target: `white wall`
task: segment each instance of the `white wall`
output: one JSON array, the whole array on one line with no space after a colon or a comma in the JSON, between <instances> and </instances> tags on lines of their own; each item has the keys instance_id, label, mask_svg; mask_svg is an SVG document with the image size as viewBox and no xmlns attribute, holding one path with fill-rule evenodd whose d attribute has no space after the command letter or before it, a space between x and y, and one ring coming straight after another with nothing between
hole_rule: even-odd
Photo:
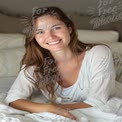
<instances>
[{"instance_id":1,"label":"white wall","mask_svg":"<svg viewBox=\"0 0 122 122\"><path fill-rule=\"evenodd\" d=\"M117 9L122 11L122 2L121 0L0 0L0 10L5 11L6 13L23 14L23 13L26 14L30 14L32 10L33 7L50 6L58 6L64 10L64 11L69 12L75 11L77 12L84 13L88 13L89 7L92 7L93 12L95 13L95 10L97 13L99 8L100 9L103 11L108 9L106 8L108 8L112 10L114 6L119 8L120 5L120 9L119 9ZM103 6L98 6L101 4ZM121 3L119 3L120 1Z\"/></svg>"},{"instance_id":2,"label":"white wall","mask_svg":"<svg viewBox=\"0 0 122 122\"><path fill-rule=\"evenodd\" d=\"M6 11L6 13L23 14L23 13L26 14L30 14L32 10L33 7L46 6L58 6L64 10L64 11L69 12L75 11L77 12L84 13L88 13L88 7L92 7L93 8L93 12L95 13L94 11L97 11L98 13L98 8L100 8L99 6L101 2L105 2L104 3L103 7L107 7L105 9L115 6L117 6L117 7L122 4L118 3L122 1L120 0L0 0L0 10ZM117 9L120 10L122 10L122 6L121 5L121 9Z\"/></svg>"}]
</instances>

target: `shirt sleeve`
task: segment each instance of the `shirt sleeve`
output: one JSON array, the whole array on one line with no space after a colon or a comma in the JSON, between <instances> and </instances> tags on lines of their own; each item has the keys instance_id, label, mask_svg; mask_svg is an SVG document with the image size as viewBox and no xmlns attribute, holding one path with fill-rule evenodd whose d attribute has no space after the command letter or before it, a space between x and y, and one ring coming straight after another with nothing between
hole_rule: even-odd
<instances>
[{"instance_id":1,"label":"shirt sleeve","mask_svg":"<svg viewBox=\"0 0 122 122\"><path fill-rule=\"evenodd\" d=\"M16 100L21 99L26 99L31 95L35 88L34 82L36 81L29 80L27 77L28 75L31 79L32 78L34 69L34 67L29 67L31 68L27 68L29 69L25 71L24 69L21 70L18 75L15 81L8 92L7 96L5 100L6 103L8 104Z\"/></svg>"},{"instance_id":2,"label":"shirt sleeve","mask_svg":"<svg viewBox=\"0 0 122 122\"><path fill-rule=\"evenodd\" d=\"M115 72L113 60L112 54L110 50L107 46L101 45L97 45L90 50L89 55L89 62L90 69L89 67L90 73L90 89L89 94L87 98L84 102L93 106L97 106L104 105L108 100L114 93L115 89Z\"/></svg>"}]
</instances>

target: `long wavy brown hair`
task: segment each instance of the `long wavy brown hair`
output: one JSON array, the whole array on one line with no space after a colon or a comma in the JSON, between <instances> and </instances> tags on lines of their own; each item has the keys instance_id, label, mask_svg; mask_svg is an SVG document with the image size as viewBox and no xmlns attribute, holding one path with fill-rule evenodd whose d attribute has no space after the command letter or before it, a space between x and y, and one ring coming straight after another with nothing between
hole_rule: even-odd
<instances>
[{"instance_id":1,"label":"long wavy brown hair","mask_svg":"<svg viewBox=\"0 0 122 122\"><path fill-rule=\"evenodd\" d=\"M78 40L78 37L76 29L74 24L66 15L60 8L56 7L45 7L41 8L34 8L32 13L31 20L31 32L30 30L27 38L25 44L26 51L21 63L21 68L24 64L24 68L26 72L30 66L34 66L33 76L31 78L28 76L27 75L25 71L25 74L30 80L35 80L37 88L42 90L47 91L51 101L54 102L55 100L55 93L56 89L55 85L57 82L60 86L61 82L62 84L61 80L60 75L57 69L55 60L54 59L49 51L43 48L39 45L35 39L34 35L35 29L35 22L37 18L45 15L49 15L55 17L59 20L63 22L67 27L71 27L72 29L72 33L70 34L71 38L71 40L69 44L69 46L71 50L74 54L78 55L85 51L93 46L92 44L86 44Z\"/></svg>"}]
</instances>

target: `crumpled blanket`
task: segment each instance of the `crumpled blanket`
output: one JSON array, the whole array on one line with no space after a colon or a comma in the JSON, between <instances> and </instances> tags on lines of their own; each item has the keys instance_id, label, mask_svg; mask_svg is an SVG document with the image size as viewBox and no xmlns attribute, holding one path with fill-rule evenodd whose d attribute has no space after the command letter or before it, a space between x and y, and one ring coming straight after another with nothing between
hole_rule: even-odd
<instances>
[{"instance_id":1,"label":"crumpled blanket","mask_svg":"<svg viewBox=\"0 0 122 122\"><path fill-rule=\"evenodd\" d=\"M2 96L7 96L3 93L0 94L0 104L0 122L122 122L122 98L113 97L110 99L108 101L105 105L103 105L95 107L88 108L82 109L78 109L70 111L73 114L77 117L77 121L66 118L62 116L47 112L37 113L31 113L15 109L11 107L6 105L3 101L3 97L1 97ZM20 120L19 117L21 118L21 116L28 117L26 118L31 118L32 121L23 119L23 121ZM121 92L119 92L118 96L122 96L122 87L118 84L118 88L119 90L120 88ZM18 119L13 115L19 115L18 118ZM11 117L7 115L11 115L13 117Z\"/></svg>"},{"instance_id":2,"label":"crumpled blanket","mask_svg":"<svg viewBox=\"0 0 122 122\"><path fill-rule=\"evenodd\" d=\"M22 122L17 118L9 117L2 113L0 113L0 122Z\"/></svg>"},{"instance_id":3,"label":"crumpled blanket","mask_svg":"<svg viewBox=\"0 0 122 122\"><path fill-rule=\"evenodd\" d=\"M32 118L32 119L37 121L38 122L88 122L88 119L85 115L78 111L74 111L76 112L72 112L77 118L77 120L72 120L68 118L62 116L47 112L40 113L26 114L26 116Z\"/></svg>"},{"instance_id":4,"label":"crumpled blanket","mask_svg":"<svg viewBox=\"0 0 122 122\"><path fill-rule=\"evenodd\" d=\"M21 116L21 115L25 115L23 116L28 117L32 119L33 121L31 122L122 122L122 114L121 116L116 113L111 113L113 112L109 113L111 112L108 113L108 111L106 112L101 111L100 108L91 107L91 108L82 109L78 109L70 111L73 114L77 117L77 121L66 118L62 116L47 112L37 113L31 113L25 112L11 108L11 107L5 105L1 105L0 103L0 112L4 112L3 113L8 115L8 114L12 115L17 114ZM19 119L18 121L15 119L10 119L9 117L8 121L6 121L7 116L4 116L3 114L2 119L5 121L0 121L0 122L19 122ZM109 110L108 108L110 107L106 106L108 107L107 110ZM106 109L103 106L104 110ZM23 121L21 122L25 122L27 121Z\"/></svg>"}]
</instances>

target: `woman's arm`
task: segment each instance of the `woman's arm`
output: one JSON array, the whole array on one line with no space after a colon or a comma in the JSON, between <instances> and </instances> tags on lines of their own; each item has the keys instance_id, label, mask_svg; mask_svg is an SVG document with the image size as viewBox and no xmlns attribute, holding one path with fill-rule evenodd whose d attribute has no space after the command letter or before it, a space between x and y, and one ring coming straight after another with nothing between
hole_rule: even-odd
<instances>
[{"instance_id":1,"label":"woman's arm","mask_svg":"<svg viewBox=\"0 0 122 122\"><path fill-rule=\"evenodd\" d=\"M14 108L26 111L33 113L40 112L49 112L64 116L74 120L76 120L76 117L72 114L66 109L63 107L58 105L50 104L36 103L23 99L18 99L20 100L17 100L13 102L12 101L9 105Z\"/></svg>"},{"instance_id":2,"label":"woman's arm","mask_svg":"<svg viewBox=\"0 0 122 122\"><path fill-rule=\"evenodd\" d=\"M19 99L15 101L14 101L9 104L10 106L17 109L22 110L33 113L40 112L45 112L49 110L47 109L49 106L45 104L37 103L32 102L24 99Z\"/></svg>"},{"instance_id":3,"label":"woman's arm","mask_svg":"<svg viewBox=\"0 0 122 122\"><path fill-rule=\"evenodd\" d=\"M78 109L82 108L86 108L93 107L91 105L81 102L77 103L67 104L57 104L60 106L65 109L70 110Z\"/></svg>"}]
</instances>

